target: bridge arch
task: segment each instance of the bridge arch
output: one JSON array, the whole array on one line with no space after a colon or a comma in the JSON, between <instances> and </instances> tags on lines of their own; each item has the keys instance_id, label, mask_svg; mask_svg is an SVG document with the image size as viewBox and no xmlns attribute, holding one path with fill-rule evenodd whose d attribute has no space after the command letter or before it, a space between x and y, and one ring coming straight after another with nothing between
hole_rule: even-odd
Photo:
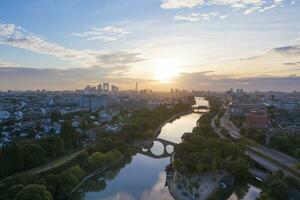
<instances>
[{"instance_id":1,"label":"bridge arch","mask_svg":"<svg viewBox=\"0 0 300 200\"><path fill-rule=\"evenodd\" d=\"M157 139L151 139L144 141L139 145L138 152L139 153L143 155L157 159L170 157L173 153L173 151L169 151L168 152L168 148L169 146L173 147L173 150L176 144L176 143L166 140L159 138L155 138ZM154 142L158 142L163 145L163 151L162 153L158 155L153 153L151 150L153 147Z\"/></svg>"}]
</instances>

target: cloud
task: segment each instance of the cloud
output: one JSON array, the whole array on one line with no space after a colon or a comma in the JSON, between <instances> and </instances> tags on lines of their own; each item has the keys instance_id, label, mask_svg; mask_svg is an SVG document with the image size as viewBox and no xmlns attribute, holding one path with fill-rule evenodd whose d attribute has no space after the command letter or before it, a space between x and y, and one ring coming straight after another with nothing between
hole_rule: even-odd
<instances>
[{"instance_id":1,"label":"cloud","mask_svg":"<svg viewBox=\"0 0 300 200\"><path fill-rule=\"evenodd\" d=\"M0 60L0 67L18 67L19 65L19 64L11 62L4 61Z\"/></svg>"},{"instance_id":2,"label":"cloud","mask_svg":"<svg viewBox=\"0 0 300 200\"><path fill-rule=\"evenodd\" d=\"M111 42L116 41L123 38L125 38L131 33L128 31L126 31L122 28L115 27L111 26L107 26L103 28L92 28L82 33L72 33L73 36L76 36L84 38L85 41L101 40L105 42Z\"/></svg>"},{"instance_id":3,"label":"cloud","mask_svg":"<svg viewBox=\"0 0 300 200\"><path fill-rule=\"evenodd\" d=\"M60 90L65 90L82 89L85 85L90 84L96 85L100 82L109 82L119 84L122 88L132 86L137 80L140 84L148 80L135 79L127 76L123 71L129 71L122 66L121 67L109 68L89 67L91 68L74 68L62 70L58 69L41 69L26 67L0 67L0 91L9 89L16 90L35 90L39 89Z\"/></svg>"},{"instance_id":4,"label":"cloud","mask_svg":"<svg viewBox=\"0 0 300 200\"><path fill-rule=\"evenodd\" d=\"M179 88L187 88L197 90L212 90L223 91L227 90L231 88L242 88L246 90L253 91L257 90L264 91L299 91L300 80L300 76L294 75L279 77L265 76L253 77L233 78L235 77L217 75L200 72L196 73L186 73L181 75L176 81Z\"/></svg>"},{"instance_id":5,"label":"cloud","mask_svg":"<svg viewBox=\"0 0 300 200\"><path fill-rule=\"evenodd\" d=\"M255 90L257 89L265 91L271 90L290 91L299 90L300 81L299 54L299 45L289 46L275 48L261 55L243 59L233 60L228 63L224 62L210 64L206 64L200 68L208 70L192 73L182 73L173 81L169 84L165 85L158 82L147 77L135 77L127 73L131 67L122 63L140 62L139 54L124 54L119 52L118 56L106 55L101 55L101 60L106 63L114 63L114 67L102 68L103 67L76 68L63 70L51 69L41 69L14 67L0 67L0 90L15 89L22 90L33 89L31 90L40 89L60 90L71 89L79 89L88 84L95 85L100 82L109 82L118 84L123 88L131 88L136 81L144 88L151 88L157 90L168 90L171 88L179 88L199 90L214 90L223 91L232 88L243 88L247 90ZM255 66L257 69L253 72L248 66ZM273 64L274 57L278 59ZM240 66L245 66L244 72ZM223 73L226 68L226 74ZM237 70L242 70L241 73Z\"/></svg>"},{"instance_id":6,"label":"cloud","mask_svg":"<svg viewBox=\"0 0 300 200\"><path fill-rule=\"evenodd\" d=\"M209 12L211 13L206 13L202 14L198 13L192 13L188 15L178 15L173 18L176 20L187 21L191 21L191 22L203 20L209 21L212 17L215 17L219 15L219 13L213 12Z\"/></svg>"},{"instance_id":7,"label":"cloud","mask_svg":"<svg viewBox=\"0 0 300 200\"><path fill-rule=\"evenodd\" d=\"M187 8L191 8L198 7L206 5L207 6L216 6L214 5L223 6L229 6L232 8L243 8L251 6L262 6L268 3L281 4L286 0L271 0L267 1L263 0L162 0L161 8L166 9L174 9Z\"/></svg>"},{"instance_id":8,"label":"cloud","mask_svg":"<svg viewBox=\"0 0 300 200\"><path fill-rule=\"evenodd\" d=\"M22 28L13 24L6 24L0 23L0 45L4 45L19 48L28 50L37 53L47 55L54 56L63 60L68 60L77 65L81 67L89 67L93 66L104 67L110 67L116 64L121 64L126 65L144 60L140 58L141 54L140 53L125 51L112 51L102 52L94 50L78 50L65 47L54 42L48 41L42 37L29 32ZM105 30L117 33L121 31L110 27L106 27ZM122 35L120 32L118 36Z\"/></svg>"},{"instance_id":9,"label":"cloud","mask_svg":"<svg viewBox=\"0 0 300 200\"><path fill-rule=\"evenodd\" d=\"M279 53L283 54L296 55L300 55L300 45L292 45L294 46L289 46L279 47L272 50L276 52Z\"/></svg>"},{"instance_id":10,"label":"cloud","mask_svg":"<svg viewBox=\"0 0 300 200\"><path fill-rule=\"evenodd\" d=\"M293 65L291 66L299 65L300 67L300 62L290 62L286 63L282 63L285 65Z\"/></svg>"},{"instance_id":11,"label":"cloud","mask_svg":"<svg viewBox=\"0 0 300 200\"><path fill-rule=\"evenodd\" d=\"M170 9L187 8L191 8L202 5L204 4L205 0L162 0L161 8L166 9Z\"/></svg>"},{"instance_id":12,"label":"cloud","mask_svg":"<svg viewBox=\"0 0 300 200\"><path fill-rule=\"evenodd\" d=\"M222 15L221 14L220 19L225 19L230 15Z\"/></svg>"},{"instance_id":13,"label":"cloud","mask_svg":"<svg viewBox=\"0 0 300 200\"><path fill-rule=\"evenodd\" d=\"M181 9L185 8L188 9L192 9L194 10L200 7L209 7L218 6L218 7L222 6L231 8L232 11L238 11L242 10L245 15L247 15L251 14L255 12L263 12L279 6L282 7L287 0L162 0L161 8L164 9ZM198 21L202 19L198 16L192 16L196 13L195 12L188 15L178 15L174 17L176 21L177 20L196 21ZM226 18L228 14L222 14L220 18L224 19ZM290 4L293 4L293 1L291 1Z\"/></svg>"}]
</instances>

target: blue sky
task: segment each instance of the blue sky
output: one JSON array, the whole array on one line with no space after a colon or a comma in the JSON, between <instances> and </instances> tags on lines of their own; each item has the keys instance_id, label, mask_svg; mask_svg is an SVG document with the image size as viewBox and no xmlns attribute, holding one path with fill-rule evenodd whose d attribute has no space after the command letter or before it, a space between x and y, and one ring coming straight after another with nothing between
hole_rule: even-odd
<instances>
[{"instance_id":1,"label":"blue sky","mask_svg":"<svg viewBox=\"0 0 300 200\"><path fill-rule=\"evenodd\" d=\"M48 89L72 89L79 88L87 84L95 84L100 81L110 81L119 84L124 88L130 88L133 82L137 80L145 87L168 89L172 87L183 87L193 89L220 89L213 80L236 80L236 88L242 80L252 78L282 78L295 82L300 74L299 65L285 65L285 63L298 63L300 59L300 3L291 0L142 0L29 0L1 0L0 5L0 73L1 83L0 90L11 89L35 89L41 87ZM183 81L191 75L199 75L199 85L190 85ZM293 47L293 52L280 52L273 49L285 46ZM201 82L203 75L208 76L207 83ZM18 79L19 84L12 85L10 81ZM259 86L243 84L250 89ZM37 77L33 74L38 70L38 74L44 74ZM37 80L27 79L30 74ZM56 82L50 81L55 76ZM23 73L27 69L30 73Z\"/></svg>"}]
</instances>

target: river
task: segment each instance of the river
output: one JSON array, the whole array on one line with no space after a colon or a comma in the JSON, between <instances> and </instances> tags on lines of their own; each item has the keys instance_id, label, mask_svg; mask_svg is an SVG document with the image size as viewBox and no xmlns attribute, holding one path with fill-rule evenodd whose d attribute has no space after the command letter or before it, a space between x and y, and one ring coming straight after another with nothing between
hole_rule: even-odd
<instances>
[{"instance_id":1,"label":"river","mask_svg":"<svg viewBox=\"0 0 300 200\"><path fill-rule=\"evenodd\" d=\"M90 200L174 200L169 193L167 187L165 187L165 166L170 163L170 158L155 159L137 153L128 163L121 166L118 166L110 171L96 176L87 181L74 195L71 199ZM194 127L201 114L194 113L190 113L164 125L158 137L167 140L177 143L181 143L181 136L186 132L191 132ZM251 185L251 188L245 187L244 188L242 197L247 197L243 200L253 200L256 195L255 194L261 190ZM152 149L151 149L153 153L158 155L163 151L162 144L154 142ZM230 196L229 200L233 200L242 199L238 189L235 189L234 193ZM207 101L200 97L195 98L197 105L208 105ZM172 151L172 149L167 149L168 151Z\"/></svg>"}]
</instances>

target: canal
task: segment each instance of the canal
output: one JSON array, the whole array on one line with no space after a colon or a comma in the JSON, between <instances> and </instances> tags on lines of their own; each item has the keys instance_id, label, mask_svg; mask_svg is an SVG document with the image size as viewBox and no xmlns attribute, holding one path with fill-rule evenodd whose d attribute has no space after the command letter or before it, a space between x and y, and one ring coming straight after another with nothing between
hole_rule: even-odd
<instances>
[{"instance_id":1,"label":"canal","mask_svg":"<svg viewBox=\"0 0 300 200\"><path fill-rule=\"evenodd\" d=\"M116 167L116 168L104 173L95 176L82 185L71 199L80 200L171 200L173 199L169 193L167 187L165 187L165 166L170 163L170 158L154 159L137 153L134 157L125 164ZM181 143L181 136L186 132L191 132L196 125L197 120L200 118L201 114L195 113L190 113L164 125L158 137L167 140L177 143ZM253 200L259 194L260 189L246 182L246 187L243 187L242 196L239 188L235 189L233 193L229 198L229 200L238 200L236 199ZM159 143L155 142L151 150L153 153L159 155L163 150L163 146ZM200 97L195 98L197 105L208 105L207 101ZM172 151L172 149L167 149L168 151Z\"/></svg>"}]
</instances>

